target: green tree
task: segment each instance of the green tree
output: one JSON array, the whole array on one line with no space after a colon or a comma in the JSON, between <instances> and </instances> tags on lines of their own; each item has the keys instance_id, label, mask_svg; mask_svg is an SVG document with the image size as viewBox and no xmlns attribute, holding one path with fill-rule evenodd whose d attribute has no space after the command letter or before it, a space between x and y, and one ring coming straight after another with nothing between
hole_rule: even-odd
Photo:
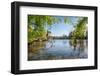
<instances>
[{"instance_id":1,"label":"green tree","mask_svg":"<svg viewBox=\"0 0 100 76\"><path fill-rule=\"evenodd\" d=\"M78 24L75 26L75 30L73 32L73 37L76 38L81 38L81 39L85 37L86 35L87 28L87 24L88 20L87 22L87 17L83 17L83 18L79 20Z\"/></svg>"},{"instance_id":2,"label":"green tree","mask_svg":"<svg viewBox=\"0 0 100 76\"><path fill-rule=\"evenodd\" d=\"M49 28L52 24L57 23L61 21L60 19L53 16L49 16L37 15L29 15L28 18L28 41L29 43L37 39L43 39L41 40L46 39L47 34L46 36L47 33L48 27L49 25Z\"/></svg>"}]
</instances>

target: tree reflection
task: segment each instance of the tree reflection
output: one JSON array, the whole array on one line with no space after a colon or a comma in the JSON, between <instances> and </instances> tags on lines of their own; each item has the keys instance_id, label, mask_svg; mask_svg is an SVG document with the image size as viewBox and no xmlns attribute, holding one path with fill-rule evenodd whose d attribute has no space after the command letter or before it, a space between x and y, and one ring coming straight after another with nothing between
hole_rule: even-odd
<instances>
[{"instance_id":1,"label":"tree reflection","mask_svg":"<svg viewBox=\"0 0 100 76\"><path fill-rule=\"evenodd\" d=\"M71 39L69 42L69 43L73 48L74 52L77 48L79 51L84 51L85 47L86 47L85 44L84 40L79 39L81 40L78 40L74 39L76 40ZM86 43L87 45L87 42Z\"/></svg>"},{"instance_id":2,"label":"tree reflection","mask_svg":"<svg viewBox=\"0 0 100 76\"><path fill-rule=\"evenodd\" d=\"M73 48L73 50L77 52L77 56L81 57L80 58L84 57L88 57L86 55L82 56L84 55L80 55L85 52L85 48L87 48L87 42L89 41L85 40L77 39L79 40L77 40L73 41L75 40L70 40L69 43Z\"/></svg>"},{"instance_id":3,"label":"tree reflection","mask_svg":"<svg viewBox=\"0 0 100 76\"><path fill-rule=\"evenodd\" d=\"M75 38L75 40L71 39L69 42L69 43L73 48L75 51L78 44L78 42Z\"/></svg>"},{"instance_id":4,"label":"tree reflection","mask_svg":"<svg viewBox=\"0 0 100 76\"><path fill-rule=\"evenodd\" d=\"M46 48L46 41L42 42L34 42L30 45L28 45L28 51L33 53L34 51L34 53L37 52L39 51L37 50L40 50L44 48L45 46Z\"/></svg>"},{"instance_id":5,"label":"tree reflection","mask_svg":"<svg viewBox=\"0 0 100 76\"><path fill-rule=\"evenodd\" d=\"M80 39L75 40L69 39L71 40L53 40L40 42L36 41L38 42L33 42L32 44L28 45L28 60L49 60L64 59L68 59L83 58L87 58L87 53L84 53L84 52L87 48L87 40L80 40L82 39L78 40Z\"/></svg>"}]
</instances>

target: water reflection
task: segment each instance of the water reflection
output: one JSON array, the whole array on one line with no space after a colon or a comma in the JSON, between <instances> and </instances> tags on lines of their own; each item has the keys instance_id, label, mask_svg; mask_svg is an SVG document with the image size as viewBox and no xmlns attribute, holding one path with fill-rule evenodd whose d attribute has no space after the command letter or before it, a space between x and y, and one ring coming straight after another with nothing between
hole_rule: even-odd
<instances>
[{"instance_id":1,"label":"water reflection","mask_svg":"<svg viewBox=\"0 0 100 76\"><path fill-rule=\"evenodd\" d=\"M30 45L28 45L28 60L47 60L62 59L72 59L83 58L87 58L88 57L87 54L87 42L89 41L85 40L80 40L72 41L74 40L69 40L63 39L65 40L53 39L55 40L51 40L42 42L34 42Z\"/></svg>"}]
</instances>

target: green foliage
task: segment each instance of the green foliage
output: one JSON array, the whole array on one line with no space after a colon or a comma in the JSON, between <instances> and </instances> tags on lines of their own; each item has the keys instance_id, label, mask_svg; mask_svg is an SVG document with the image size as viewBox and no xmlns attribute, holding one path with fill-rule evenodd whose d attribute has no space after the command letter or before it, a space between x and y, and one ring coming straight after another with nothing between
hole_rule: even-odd
<instances>
[{"instance_id":1,"label":"green foliage","mask_svg":"<svg viewBox=\"0 0 100 76\"><path fill-rule=\"evenodd\" d=\"M81 38L81 39L85 37L86 35L87 29L87 25L86 27L87 23L87 17L83 17L83 18L79 20L78 24L76 26L74 32L73 30L73 34L72 38L74 39Z\"/></svg>"},{"instance_id":2,"label":"green foliage","mask_svg":"<svg viewBox=\"0 0 100 76\"><path fill-rule=\"evenodd\" d=\"M69 18L71 17L64 17L64 23L72 23L71 19Z\"/></svg>"},{"instance_id":3,"label":"green foliage","mask_svg":"<svg viewBox=\"0 0 100 76\"><path fill-rule=\"evenodd\" d=\"M31 43L32 41L39 40L47 40L48 36L47 38L49 29L50 28L52 24L58 23L62 21L59 17L43 15L28 15L28 43ZM73 25L75 25L75 28L73 32L71 33L72 39L82 38L86 35L85 34L87 27L86 28L87 21L87 17L80 17L78 23ZM73 23L71 18L69 17L64 17L64 21L62 22L67 23Z\"/></svg>"},{"instance_id":4,"label":"green foliage","mask_svg":"<svg viewBox=\"0 0 100 76\"><path fill-rule=\"evenodd\" d=\"M35 40L46 40L47 39L46 35L47 36L48 25L50 27L52 24L57 23L61 21L60 19L52 16L48 16L38 15L29 15L28 18L28 41L29 43ZM47 26L47 30L46 28Z\"/></svg>"}]
</instances>

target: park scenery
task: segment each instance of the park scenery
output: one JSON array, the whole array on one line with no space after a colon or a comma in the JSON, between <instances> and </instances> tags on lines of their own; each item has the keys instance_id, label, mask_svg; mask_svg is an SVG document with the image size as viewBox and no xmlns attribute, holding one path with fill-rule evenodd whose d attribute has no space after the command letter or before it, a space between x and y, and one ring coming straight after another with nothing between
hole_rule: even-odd
<instances>
[{"instance_id":1,"label":"park scenery","mask_svg":"<svg viewBox=\"0 0 100 76\"><path fill-rule=\"evenodd\" d=\"M88 58L88 17L78 16L67 16L45 15L29 15L27 16L28 24L27 22L28 32L28 39L27 43L28 47L28 61L43 60L54 60L71 59L84 59Z\"/></svg>"}]
</instances>

